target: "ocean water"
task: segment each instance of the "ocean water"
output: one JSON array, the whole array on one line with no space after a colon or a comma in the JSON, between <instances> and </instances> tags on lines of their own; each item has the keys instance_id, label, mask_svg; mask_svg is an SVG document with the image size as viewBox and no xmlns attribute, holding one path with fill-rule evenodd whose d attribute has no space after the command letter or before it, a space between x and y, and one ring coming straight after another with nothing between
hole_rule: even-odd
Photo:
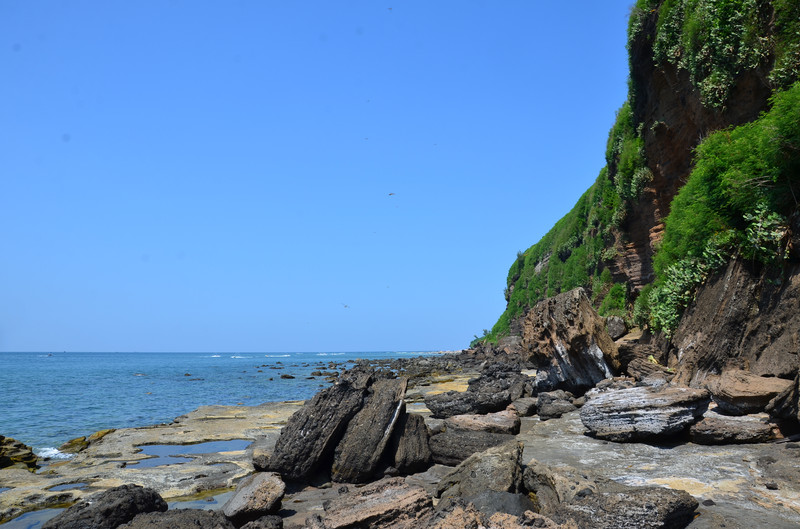
<instances>
[{"instance_id":1,"label":"ocean water","mask_svg":"<svg viewBox=\"0 0 800 529\"><path fill-rule=\"evenodd\" d=\"M0 353L0 394L3 400L0 415L0 435L11 437L31 446L41 456L60 457L57 447L71 439L103 429L141 426L168 422L203 405L255 405L267 402L308 399L328 384L323 376L308 380L314 370L329 371L330 362L349 368L356 359L378 359L419 356L426 353L379 352L357 353L87 353ZM281 379L280 374L293 375L295 379Z\"/></svg>"}]
</instances>

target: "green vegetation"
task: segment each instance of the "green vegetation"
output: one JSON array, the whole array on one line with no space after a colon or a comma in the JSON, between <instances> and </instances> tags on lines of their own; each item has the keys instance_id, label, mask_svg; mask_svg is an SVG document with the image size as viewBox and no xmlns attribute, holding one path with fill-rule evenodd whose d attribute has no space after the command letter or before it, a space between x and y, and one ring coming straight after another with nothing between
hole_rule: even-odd
<instances>
[{"instance_id":1,"label":"green vegetation","mask_svg":"<svg viewBox=\"0 0 800 529\"><path fill-rule=\"evenodd\" d=\"M733 252L738 251L741 257L765 264L773 264L785 257L786 217L797 211L800 192L800 83L796 83L792 88L771 98L772 109L754 122L735 128L716 132L704 140L698 148L695 169L672 203L662 244L654 260L654 266L658 278L646 302L650 311L650 323L655 329L670 333L676 328L682 311L693 298L694 290L708 275L725 264Z\"/></svg>"}]
</instances>

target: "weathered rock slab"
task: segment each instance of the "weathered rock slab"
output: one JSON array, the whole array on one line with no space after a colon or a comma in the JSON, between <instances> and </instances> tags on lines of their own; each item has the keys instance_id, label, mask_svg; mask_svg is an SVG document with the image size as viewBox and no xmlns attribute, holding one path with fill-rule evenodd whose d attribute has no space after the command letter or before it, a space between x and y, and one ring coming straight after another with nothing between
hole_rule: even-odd
<instances>
[{"instance_id":1,"label":"weathered rock slab","mask_svg":"<svg viewBox=\"0 0 800 529\"><path fill-rule=\"evenodd\" d=\"M157 511L163 512L167 510L167 504L156 491L136 485L123 485L94 495L72 506L44 524L41 529L113 529L132 520L139 514Z\"/></svg>"},{"instance_id":2,"label":"weathered rock slab","mask_svg":"<svg viewBox=\"0 0 800 529\"><path fill-rule=\"evenodd\" d=\"M771 400L792 386L793 381L779 378L758 376L742 370L728 370L718 377L708 380L706 386L722 412L731 415L743 415L762 412Z\"/></svg>"},{"instance_id":3,"label":"weathered rock slab","mask_svg":"<svg viewBox=\"0 0 800 529\"><path fill-rule=\"evenodd\" d=\"M548 465L534 459L528 462L524 471L523 480L525 489L535 494L539 504L540 512L545 515L553 514L561 504L569 502L578 497L594 493L598 491L597 483L587 473L565 465Z\"/></svg>"},{"instance_id":4,"label":"weathered rock slab","mask_svg":"<svg viewBox=\"0 0 800 529\"><path fill-rule=\"evenodd\" d=\"M394 451L394 466L401 473L405 474L423 471L430 466L432 457L429 442L430 435L423 416L405 413L401 418L396 428L392 443L392 447Z\"/></svg>"},{"instance_id":5,"label":"weathered rock slab","mask_svg":"<svg viewBox=\"0 0 800 529\"><path fill-rule=\"evenodd\" d=\"M268 470L280 473L287 480L306 480L313 476L323 464L325 458L330 456L343 435L349 422L361 408L367 388L343 381L319 392L289 419L287 425L283 429L268 464Z\"/></svg>"},{"instance_id":6,"label":"weathered rock slab","mask_svg":"<svg viewBox=\"0 0 800 529\"><path fill-rule=\"evenodd\" d=\"M285 486L279 474L271 472L261 472L248 477L239 484L234 494L226 503L222 509L223 514L238 526L264 516L277 513L280 508L281 502L285 492Z\"/></svg>"},{"instance_id":7,"label":"weathered rock slab","mask_svg":"<svg viewBox=\"0 0 800 529\"><path fill-rule=\"evenodd\" d=\"M424 489L406 484L401 478L386 478L360 488L354 488L349 492L326 503L322 525L327 529L416 527L415 523L431 514L433 509L432 501Z\"/></svg>"},{"instance_id":8,"label":"weathered rock slab","mask_svg":"<svg viewBox=\"0 0 800 529\"><path fill-rule=\"evenodd\" d=\"M477 495L485 491L510 492L514 493L520 490L522 484L523 474L521 459L523 449L522 444L516 441L508 443L474 454L461 463L449 474L442 478L437 487L437 496L444 497Z\"/></svg>"},{"instance_id":9,"label":"weathered rock slab","mask_svg":"<svg viewBox=\"0 0 800 529\"><path fill-rule=\"evenodd\" d=\"M444 465L455 466L467 459L471 455L505 443L514 440L514 435L449 428L442 433L432 436L429 441L433 462Z\"/></svg>"},{"instance_id":10,"label":"weathered rock slab","mask_svg":"<svg viewBox=\"0 0 800 529\"><path fill-rule=\"evenodd\" d=\"M742 444L766 442L774 438L773 426L766 422L764 417L751 415L743 416L732 416L722 415L708 410L701 420L691 426L689 431L691 441L698 444Z\"/></svg>"},{"instance_id":11,"label":"weathered rock slab","mask_svg":"<svg viewBox=\"0 0 800 529\"><path fill-rule=\"evenodd\" d=\"M514 434L519 433L520 427L520 420L518 415L512 411L506 410L498 412L481 415L458 415L445 419L445 426L449 428L455 428L464 430L479 431L484 431L493 433Z\"/></svg>"},{"instance_id":12,"label":"weathered rock slab","mask_svg":"<svg viewBox=\"0 0 800 529\"><path fill-rule=\"evenodd\" d=\"M520 417L529 417L537 413L537 408L538 398L530 397L523 397L512 402L510 408L517 412Z\"/></svg>"},{"instance_id":13,"label":"weathered rock slab","mask_svg":"<svg viewBox=\"0 0 800 529\"><path fill-rule=\"evenodd\" d=\"M506 408L511 401L510 393L506 390L495 392L482 392L470 391L460 392L452 391L435 395L430 395L425 398L425 404L434 418L447 418L455 415L474 414L485 414L500 411Z\"/></svg>"},{"instance_id":14,"label":"weathered rock slab","mask_svg":"<svg viewBox=\"0 0 800 529\"><path fill-rule=\"evenodd\" d=\"M709 403L709 393L704 390L681 387L635 387L600 394L589 399L581 409L580 416L581 420L594 436L611 441L624 442L655 439L678 434L695 422L706 410Z\"/></svg>"},{"instance_id":15,"label":"weathered rock slab","mask_svg":"<svg viewBox=\"0 0 800 529\"><path fill-rule=\"evenodd\" d=\"M371 388L365 404L357 413L349 423L342 439L336 447L331 473L333 480L338 482L357 483L365 482L374 476L379 462L391 439L394 428L398 420L405 412L405 404L403 399L407 385L407 378L399 379L384 379L376 381Z\"/></svg>"},{"instance_id":16,"label":"weathered rock slab","mask_svg":"<svg viewBox=\"0 0 800 529\"><path fill-rule=\"evenodd\" d=\"M540 393L539 392L537 406L540 420L547 420L561 417L563 415L577 409L575 405L571 402L571 395L561 389L556 391Z\"/></svg>"}]
</instances>

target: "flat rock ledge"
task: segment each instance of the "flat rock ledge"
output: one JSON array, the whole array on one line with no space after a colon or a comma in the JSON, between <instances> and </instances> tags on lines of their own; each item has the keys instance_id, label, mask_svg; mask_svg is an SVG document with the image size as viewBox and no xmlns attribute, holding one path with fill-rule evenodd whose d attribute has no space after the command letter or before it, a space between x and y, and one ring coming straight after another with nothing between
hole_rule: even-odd
<instances>
[{"instance_id":1,"label":"flat rock ledge","mask_svg":"<svg viewBox=\"0 0 800 529\"><path fill-rule=\"evenodd\" d=\"M592 435L598 438L618 442L649 441L679 434L691 425L707 410L710 401L708 391L683 387L635 387L602 393L589 399L582 408L580 414L581 420Z\"/></svg>"}]
</instances>

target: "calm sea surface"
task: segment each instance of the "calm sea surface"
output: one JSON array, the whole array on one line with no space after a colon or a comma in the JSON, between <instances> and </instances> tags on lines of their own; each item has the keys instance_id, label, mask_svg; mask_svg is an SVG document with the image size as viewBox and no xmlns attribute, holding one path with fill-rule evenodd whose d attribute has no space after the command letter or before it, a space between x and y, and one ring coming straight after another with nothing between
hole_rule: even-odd
<instances>
[{"instance_id":1,"label":"calm sea surface","mask_svg":"<svg viewBox=\"0 0 800 529\"><path fill-rule=\"evenodd\" d=\"M327 384L322 376L307 380L313 370L328 370L330 362L351 364L354 359L375 359L419 356L424 353L371 352L365 353L54 353L0 353L0 394L3 400L0 415L0 435L12 437L33 447L40 455L58 457L57 447L72 438L90 434L100 429L139 426L168 422L205 404L256 405L264 402L308 399ZM295 379L280 379L281 374L293 375Z\"/></svg>"}]
</instances>

